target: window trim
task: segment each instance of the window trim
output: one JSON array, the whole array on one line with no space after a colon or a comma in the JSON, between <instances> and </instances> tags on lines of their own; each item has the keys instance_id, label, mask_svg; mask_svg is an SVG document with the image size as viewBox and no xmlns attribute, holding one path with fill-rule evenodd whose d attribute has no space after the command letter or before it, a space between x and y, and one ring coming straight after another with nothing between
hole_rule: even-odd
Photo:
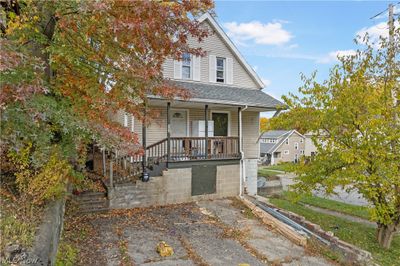
<instances>
[{"instance_id":1,"label":"window trim","mask_svg":"<svg viewBox=\"0 0 400 266\"><path fill-rule=\"evenodd\" d=\"M125 111L124 114L124 120L123 125L124 127L128 127L129 122L128 121L128 115Z\"/></svg>"},{"instance_id":2,"label":"window trim","mask_svg":"<svg viewBox=\"0 0 400 266\"><path fill-rule=\"evenodd\" d=\"M284 150L284 155L290 155L290 151L288 150Z\"/></svg>"},{"instance_id":3,"label":"window trim","mask_svg":"<svg viewBox=\"0 0 400 266\"><path fill-rule=\"evenodd\" d=\"M296 142L294 144L294 149L297 150L299 149L299 144L300 143Z\"/></svg>"},{"instance_id":4,"label":"window trim","mask_svg":"<svg viewBox=\"0 0 400 266\"><path fill-rule=\"evenodd\" d=\"M182 55L181 68L181 78L185 80L192 80L193 78L193 58L191 54L189 53L185 53ZM186 65L184 64L185 60L183 60L183 55L185 54L189 55L189 59L190 59L189 65ZM189 69L189 77L184 77L184 73L183 69L188 67Z\"/></svg>"},{"instance_id":5,"label":"window trim","mask_svg":"<svg viewBox=\"0 0 400 266\"><path fill-rule=\"evenodd\" d=\"M215 62L215 72L216 70L215 75L216 75L215 77L216 79L214 80L218 83L226 83L226 58L224 57L218 57L217 55ZM221 70L218 69L218 60L221 59L223 60L223 69ZM223 75L223 81L218 81L218 71L222 71Z\"/></svg>"}]
</instances>

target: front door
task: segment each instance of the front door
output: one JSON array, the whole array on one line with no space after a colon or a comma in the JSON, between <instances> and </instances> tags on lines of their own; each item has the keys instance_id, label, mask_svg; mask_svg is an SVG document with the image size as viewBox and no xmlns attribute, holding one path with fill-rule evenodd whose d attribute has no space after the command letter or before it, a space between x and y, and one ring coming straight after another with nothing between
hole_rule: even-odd
<instances>
[{"instance_id":1,"label":"front door","mask_svg":"<svg viewBox=\"0 0 400 266\"><path fill-rule=\"evenodd\" d=\"M171 137L187 137L188 133L187 125L187 121L188 115L186 110L172 110L171 121ZM177 141L172 141L171 144L172 154L179 157L183 155L184 153L184 140L175 140Z\"/></svg>"},{"instance_id":2,"label":"front door","mask_svg":"<svg viewBox=\"0 0 400 266\"><path fill-rule=\"evenodd\" d=\"M212 119L214 122L214 136L228 136L229 117L228 113L212 113Z\"/></svg>"},{"instance_id":3,"label":"front door","mask_svg":"<svg viewBox=\"0 0 400 266\"><path fill-rule=\"evenodd\" d=\"M228 113L224 113L214 112L212 114L212 119L214 122L214 136L217 137L221 137L228 136L229 118L229 117ZM218 139L218 138L211 141L212 154L217 155L223 154L228 152L227 147L226 139Z\"/></svg>"}]
</instances>

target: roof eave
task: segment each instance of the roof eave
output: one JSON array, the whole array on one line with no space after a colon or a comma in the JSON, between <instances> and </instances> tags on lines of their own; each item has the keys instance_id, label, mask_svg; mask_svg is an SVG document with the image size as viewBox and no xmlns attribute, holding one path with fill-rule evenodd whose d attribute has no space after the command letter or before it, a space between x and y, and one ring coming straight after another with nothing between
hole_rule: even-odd
<instances>
[{"instance_id":1,"label":"roof eave","mask_svg":"<svg viewBox=\"0 0 400 266\"><path fill-rule=\"evenodd\" d=\"M184 99L180 97L176 97L172 99L167 99L160 96L152 95L148 95L147 97L151 99L161 100L165 100L165 101L169 100L185 102L209 103L219 104L237 106L247 106L247 107L263 109L266 111L274 111L278 109L280 107L276 106L265 106L255 105L251 103L240 102L210 99L198 98L191 98L188 100Z\"/></svg>"}]
</instances>

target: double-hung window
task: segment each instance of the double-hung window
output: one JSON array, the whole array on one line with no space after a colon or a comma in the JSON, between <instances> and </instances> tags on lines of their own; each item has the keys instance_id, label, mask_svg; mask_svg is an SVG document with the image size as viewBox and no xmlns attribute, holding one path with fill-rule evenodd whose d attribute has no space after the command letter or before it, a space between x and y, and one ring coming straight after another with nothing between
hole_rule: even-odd
<instances>
[{"instance_id":1,"label":"double-hung window","mask_svg":"<svg viewBox=\"0 0 400 266\"><path fill-rule=\"evenodd\" d=\"M216 60L216 81L218 82L225 83L225 71L226 59L221 57L217 57Z\"/></svg>"},{"instance_id":2,"label":"double-hung window","mask_svg":"<svg viewBox=\"0 0 400 266\"><path fill-rule=\"evenodd\" d=\"M182 56L182 78L185 79L191 79L192 65L191 55L188 53L184 53Z\"/></svg>"}]
</instances>

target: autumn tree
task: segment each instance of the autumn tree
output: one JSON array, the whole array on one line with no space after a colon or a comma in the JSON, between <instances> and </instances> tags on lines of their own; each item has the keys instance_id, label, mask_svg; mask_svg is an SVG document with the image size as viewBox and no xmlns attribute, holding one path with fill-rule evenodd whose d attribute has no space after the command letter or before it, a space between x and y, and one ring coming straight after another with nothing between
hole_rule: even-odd
<instances>
[{"instance_id":1,"label":"autumn tree","mask_svg":"<svg viewBox=\"0 0 400 266\"><path fill-rule=\"evenodd\" d=\"M269 119L265 117L261 117L260 120L260 133L262 133L268 131L269 129L268 121Z\"/></svg>"},{"instance_id":2,"label":"autumn tree","mask_svg":"<svg viewBox=\"0 0 400 266\"><path fill-rule=\"evenodd\" d=\"M270 118L267 123L268 130L291 130L296 129L299 133L303 134L307 133L308 129L308 123L305 123L305 121L311 121L315 118L314 110L307 108L299 107L292 106L291 109L281 112L278 116ZM286 101L289 99L285 96L282 97Z\"/></svg>"},{"instance_id":3,"label":"autumn tree","mask_svg":"<svg viewBox=\"0 0 400 266\"><path fill-rule=\"evenodd\" d=\"M60 179L76 174L85 159L86 144L94 141L104 146L118 148L124 146L131 154L139 150L137 136L113 121L109 115L121 109L135 115L138 119L142 118L148 94L170 97L176 96L190 97L186 92L172 86L164 80L161 71L166 58L180 59L183 53L188 52L198 56L204 53L199 49L193 49L188 46L187 39L191 36L200 41L210 33L195 20L203 13L209 11L213 4L210 0L202 1L152 1L118 0L101 1L83 0L58 1L54 0L43 1L35 0L10 0L1 2L1 61L0 68L1 88L0 97L1 119L1 141L2 159L10 161L15 166L9 169L10 174L19 174L19 186L24 188L23 173L30 173L24 178L34 180L43 170L55 168L47 164L54 162L64 162L73 169Z\"/></svg>"},{"instance_id":4,"label":"autumn tree","mask_svg":"<svg viewBox=\"0 0 400 266\"><path fill-rule=\"evenodd\" d=\"M317 156L309 163L302 162L296 170L298 182L294 187L294 191L310 193L314 190L319 189L332 194L335 187L339 186L347 191L358 191L370 204L371 217L377 224L377 241L385 248L389 248L394 235L400 228L400 124L398 118L400 111L399 103L400 73L399 59L400 37L400 32L398 28L393 35L393 42L382 39L378 49L368 41L368 36L364 37L363 42L364 48L353 56L340 58L340 64L334 67L330 72L329 78L323 83L315 82L315 75L310 78L304 78L305 84L299 89L301 96L290 95L285 101L292 108L292 113L299 117L303 116L302 120L307 126L307 130L312 131L316 134L313 140L318 149ZM310 111L313 115L312 119L307 118Z\"/></svg>"}]
</instances>

